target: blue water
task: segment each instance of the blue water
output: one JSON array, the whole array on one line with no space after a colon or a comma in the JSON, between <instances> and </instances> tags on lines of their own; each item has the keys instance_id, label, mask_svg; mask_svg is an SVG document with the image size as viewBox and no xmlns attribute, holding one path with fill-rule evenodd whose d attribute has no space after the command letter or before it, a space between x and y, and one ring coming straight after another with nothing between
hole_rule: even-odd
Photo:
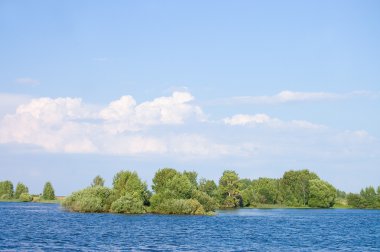
<instances>
[{"instance_id":1,"label":"blue water","mask_svg":"<svg viewBox=\"0 0 380 252\"><path fill-rule=\"evenodd\" d=\"M0 250L5 251L47 250L72 251L211 251L380 251L380 210L321 210L277 209L267 210L245 209L230 211L221 211L215 216L210 217L206 216L127 215L113 214L87 214L64 212L59 205L51 204L25 203L0 203Z\"/></svg>"}]
</instances>

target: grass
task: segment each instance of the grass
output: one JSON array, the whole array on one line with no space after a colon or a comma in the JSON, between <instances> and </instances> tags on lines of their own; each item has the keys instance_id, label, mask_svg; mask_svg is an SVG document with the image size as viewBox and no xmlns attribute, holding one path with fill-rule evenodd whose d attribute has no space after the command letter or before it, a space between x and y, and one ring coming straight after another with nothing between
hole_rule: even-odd
<instances>
[{"instance_id":1,"label":"grass","mask_svg":"<svg viewBox=\"0 0 380 252\"><path fill-rule=\"evenodd\" d=\"M305 206L289 206L278 204L258 204L254 206L245 207L247 208L262 209L308 209L311 207Z\"/></svg>"},{"instance_id":2,"label":"grass","mask_svg":"<svg viewBox=\"0 0 380 252\"><path fill-rule=\"evenodd\" d=\"M39 198L41 197L35 196L34 196L32 201L30 202L40 203L55 204L59 204L63 201L64 197L60 196L56 196L58 197L54 200L46 200ZM0 199L0 202L19 202L21 203L24 202L18 199Z\"/></svg>"}]
</instances>

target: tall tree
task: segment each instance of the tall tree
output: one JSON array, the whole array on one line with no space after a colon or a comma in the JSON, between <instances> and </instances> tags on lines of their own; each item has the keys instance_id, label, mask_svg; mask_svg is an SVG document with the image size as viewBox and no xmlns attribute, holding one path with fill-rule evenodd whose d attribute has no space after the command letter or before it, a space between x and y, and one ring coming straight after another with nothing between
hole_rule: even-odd
<instances>
[{"instance_id":1,"label":"tall tree","mask_svg":"<svg viewBox=\"0 0 380 252\"><path fill-rule=\"evenodd\" d=\"M241 205L240 186L239 180L240 180L238 175L235 171L227 170L223 172L223 174L219 181L219 191L221 198L221 203L222 207L228 208L232 208L237 207Z\"/></svg>"},{"instance_id":2,"label":"tall tree","mask_svg":"<svg viewBox=\"0 0 380 252\"><path fill-rule=\"evenodd\" d=\"M337 190L330 184L324 181L318 179L314 179L309 181L309 196L308 205L311 207L328 208L333 206L334 205L337 194Z\"/></svg>"},{"instance_id":3,"label":"tall tree","mask_svg":"<svg viewBox=\"0 0 380 252\"><path fill-rule=\"evenodd\" d=\"M46 182L44 186L43 191L42 198L46 200L54 200L56 199L55 194L55 192L51 183L52 182Z\"/></svg>"},{"instance_id":4,"label":"tall tree","mask_svg":"<svg viewBox=\"0 0 380 252\"><path fill-rule=\"evenodd\" d=\"M114 177L113 183L113 187L115 192L118 197L121 197L129 193L129 195L134 195L142 200L146 203L147 203L150 193L148 192L146 183L141 181L141 180L136 172L126 171L119 171Z\"/></svg>"},{"instance_id":5,"label":"tall tree","mask_svg":"<svg viewBox=\"0 0 380 252\"><path fill-rule=\"evenodd\" d=\"M194 187L198 187L197 176L198 178L198 176L197 172L193 171L184 171L183 174L184 175L186 176Z\"/></svg>"},{"instance_id":6,"label":"tall tree","mask_svg":"<svg viewBox=\"0 0 380 252\"><path fill-rule=\"evenodd\" d=\"M14 194L14 189L13 184L12 182L7 180L8 181L4 181L0 182L0 198L3 199L9 199L13 198Z\"/></svg>"},{"instance_id":7,"label":"tall tree","mask_svg":"<svg viewBox=\"0 0 380 252\"><path fill-rule=\"evenodd\" d=\"M91 185L92 187L97 186L104 186L105 180L99 175L97 175L93 180L92 184Z\"/></svg>"},{"instance_id":8,"label":"tall tree","mask_svg":"<svg viewBox=\"0 0 380 252\"><path fill-rule=\"evenodd\" d=\"M24 183L19 182L16 187L15 196L16 199L19 199L21 194L24 193L29 193L29 191L28 187L23 184Z\"/></svg>"},{"instance_id":9,"label":"tall tree","mask_svg":"<svg viewBox=\"0 0 380 252\"><path fill-rule=\"evenodd\" d=\"M155 174L154 179L153 177L153 182L152 189L157 193L159 193L166 190L167 184L174 176L179 174L179 172L174 169L170 168L162 168L164 169L159 169Z\"/></svg>"},{"instance_id":10,"label":"tall tree","mask_svg":"<svg viewBox=\"0 0 380 252\"><path fill-rule=\"evenodd\" d=\"M320 179L316 174L306 169L304 170L293 171L293 170L285 172L281 180L282 184L282 193L287 205L294 206L303 206L307 205L309 196L309 181L313 179Z\"/></svg>"},{"instance_id":11,"label":"tall tree","mask_svg":"<svg viewBox=\"0 0 380 252\"><path fill-rule=\"evenodd\" d=\"M212 180L207 180L203 178L201 180L200 178L199 189L200 191L204 192L210 196L215 198L216 197L217 197L218 192L216 183Z\"/></svg>"}]
</instances>

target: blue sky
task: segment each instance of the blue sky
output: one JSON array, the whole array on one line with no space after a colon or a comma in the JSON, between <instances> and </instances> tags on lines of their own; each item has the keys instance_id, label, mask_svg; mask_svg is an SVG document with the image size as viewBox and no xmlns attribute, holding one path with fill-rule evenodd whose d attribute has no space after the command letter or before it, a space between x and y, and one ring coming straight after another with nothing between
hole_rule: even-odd
<instances>
[{"instance_id":1,"label":"blue sky","mask_svg":"<svg viewBox=\"0 0 380 252\"><path fill-rule=\"evenodd\" d=\"M110 185L113 174L122 169L136 170L148 184L157 169L168 166L183 170L196 170L201 177L218 179L224 169L234 169L243 177L256 178L261 176L280 177L285 170L309 168L344 191L357 191L366 185L380 185L380 72L380 3L375 1L107 1L0 1L0 180L24 181L34 193L41 192L44 181L51 180L58 194L64 195L88 185L93 177L100 173Z\"/></svg>"}]
</instances>

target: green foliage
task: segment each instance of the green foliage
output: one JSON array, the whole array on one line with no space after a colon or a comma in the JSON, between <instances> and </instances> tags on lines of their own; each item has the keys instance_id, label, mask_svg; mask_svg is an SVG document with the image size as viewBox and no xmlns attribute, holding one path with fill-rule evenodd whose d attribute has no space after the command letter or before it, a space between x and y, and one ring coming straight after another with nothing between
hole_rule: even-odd
<instances>
[{"instance_id":1,"label":"green foliage","mask_svg":"<svg viewBox=\"0 0 380 252\"><path fill-rule=\"evenodd\" d=\"M281 187L282 197L284 200L286 205L293 206L305 206L308 204L309 192L309 181L315 179L319 179L319 177L314 173L307 170L301 170L295 171L291 170L284 173L281 182Z\"/></svg>"},{"instance_id":2,"label":"green foliage","mask_svg":"<svg viewBox=\"0 0 380 252\"><path fill-rule=\"evenodd\" d=\"M346 192L342 191L337 189L337 198L344 199L348 196L347 195Z\"/></svg>"},{"instance_id":3,"label":"green foliage","mask_svg":"<svg viewBox=\"0 0 380 252\"><path fill-rule=\"evenodd\" d=\"M62 201L62 206L68 210L72 211L81 212L108 212L110 209L112 203L117 199L116 195L114 191L106 187L98 186L93 187L89 187L85 189L75 192L69 196L65 198L63 202Z\"/></svg>"},{"instance_id":4,"label":"green foliage","mask_svg":"<svg viewBox=\"0 0 380 252\"><path fill-rule=\"evenodd\" d=\"M8 181L4 181L0 182L0 198L3 199L12 199L14 195L13 183L12 182L7 180Z\"/></svg>"},{"instance_id":5,"label":"green foliage","mask_svg":"<svg viewBox=\"0 0 380 252\"><path fill-rule=\"evenodd\" d=\"M371 186L365 188L360 191L360 194L355 194L351 193L347 195L347 204L352 207L357 208L362 208L379 209L380 207L380 185L375 192L375 188Z\"/></svg>"},{"instance_id":6,"label":"green foliage","mask_svg":"<svg viewBox=\"0 0 380 252\"><path fill-rule=\"evenodd\" d=\"M185 171L184 170L183 175L187 177L190 182L195 188L198 187L197 176L198 178L198 176L197 172L193 171Z\"/></svg>"},{"instance_id":7,"label":"green foliage","mask_svg":"<svg viewBox=\"0 0 380 252\"><path fill-rule=\"evenodd\" d=\"M213 198L206 193L198 190L194 190L192 194L192 199L196 199L203 207L206 212L213 212L218 208L218 204L216 199Z\"/></svg>"},{"instance_id":8,"label":"green foliage","mask_svg":"<svg viewBox=\"0 0 380 252\"><path fill-rule=\"evenodd\" d=\"M14 196L17 199L19 199L21 194L24 193L29 193L29 191L28 187L24 185L25 184L19 182L16 187L16 190Z\"/></svg>"},{"instance_id":9,"label":"green foliage","mask_svg":"<svg viewBox=\"0 0 380 252\"><path fill-rule=\"evenodd\" d=\"M33 200L33 197L28 193L24 192L20 194L19 199L23 202L29 202Z\"/></svg>"},{"instance_id":10,"label":"green foliage","mask_svg":"<svg viewBox=\"0 0 380 252\"><path fill-rule=\"evenodd\" d=\"M207 194L211 197L216 198L218 195L218 188L215 182L212 180L201 179L199 185L199 190L206 193Z\"/></svg>"},{"instance_id":11,"label":"green foliage","mask_svg":"<svg viewBox=\"0 0 380 252\"><path fill-rule=\"evenodd\" d=\"M166 199L160 203L160 204L152 211L156 213L167 214L177 214L196 215L202 215L206 214L206 212L201 204L195 199Z\"/></svg>"},{"instance_id":12,"label":"green foliage","mask_svg":"<svg viewBox=\"0 0 380 252\"><path fill-rule=\"evenodd\" d=\"M267 204L274 204L278 203L279 193L280 195L279 186L279 182L277 179L265 178L259 178L258 180L254 180L252 183L252 188L256 197L256 203Z\"/></svg>"},{"instance_id":13,"label":"green foliage","mask_svg":"<svg viewBox=\"0 0 380 252\"><path fill-rule=\"evenodd\" d=\"M246 179L240 179L239 184L240 188L238 188L242 191L248 188L252 185L252 181L250 179L244 178Z\"/></svg>"},{"instance_id":14,"label":"green foliage","mask_svg":"<svg viewBox=\"0 0 380 252\"><path fill-rule=\"evenodd\" d=\"M156 193L150 198L151 210L156 213L177 214L202 214L213 211L217 208L217 204L216 200L206 193L197 189L198 185L197 180L197 172L186 172L181 173L173 169L165 168L157 171L153 180L153 187ZM210 193L214 193L216 186L212 188L212 184L208 183L205 181L201 181L200 188L206 189L206 183L208 187L211 184Z\"/></svg>"},{"instance_id":15,"label":"green foliage","mask_svg":"<svg viewBox=\"0 0 380 252\"><path fill-rule=\"evenodd\" d=\"M226 170L223 174L219 181L219 186L218 190L220 195L221 205L224 208L233 208L237 207L241 205L241 201L239 177L237 173L234 171Z\"/></svg>"},{"instance_id":16,"label":"green foliage","mask_svg":"<svg viewBox=\"0 0 380 252\"><path fill-rule=\"evenodd\" d=\"M114 190L118 198L123 196L127 194L128 193L132 195L133 195L137 194L144 203L144 204L148 205L149 203L148 202L150 195L149 191L148 191L146 183L141 181L141 180L136 172L124 171L119 171L114 177L113 184Z\"/></svg>"},{"instance_id":17,"label":"green foliage","mask_svg":"<svg viewBox=\"0 0 380 252\"><path fill-rule=\"evenodd\" d=\"M347 204L352 207L357 208L364 208L365 203L363 198L358 194L349 193L347 196Z\"/></svg>"},{"instance_id":18,"label":"green foliage","mask_svg":"<svg viewBox=\"0 0 380 252\"><path fill-rule=\"evenodd\" d=\"M242 202L242 206L245 207L252 206L256 206L258 202L259 202L257 193L253 190L252 186L249 187L245 189L246 190L241 191Z\"/></svg>"},{"instance_id":19,"label":"green foliage","mask_svg":"<svg viewBox=\"0 0 380 252\"><path fill-rule=\"evenodd\" d=\"M94 187L95 186L104 186L105 181L101 176L97 175L93 180L92 184L90 185Z\"/></svg>"},{"instance_id":20,"label":"green foliage","mask_svg":"<svg viewBox=\"0 0 380 252\"><path fill-rule=\"evenodd\" d=\"M152 188L156 193L160 193L166 190L167 188L167 184L174 176L179 174L179 172L174 169L170 168L162 168L164 169L159 169L156 173L153 179L153 183Z\"/></svg>"},{"instance_id":21,"label":"green foliage","mask_svg":"<svg viewBox=\"0 0 380 252\"><path fill-rule=\"evenodd\" d=\"M327 208L331 207L334 205L336 196L336 189L330 184L324 181L318 179L314 179L309 181L309 197L308 204L310 207Z\"/></svg>"},{"instance_id":22,"label":"green foliage","mask_svg":"<svg viewBox=\"0 0 380 252\"><path fill-rule=\"evenodd\" d=\"M140 214L145 213L144 204L144 203L139 194L135 194L133 195L129 193L126 193L126 194L112 203L110 210L113 212L117 213L134 214Z\"/></svg>"},{"instance_id":23,"label":"green foliage","mask_svg":"<svg viewBox=\"0 0 380 252\"><path fill-rule=\"evenodd\" d=\"M47 182L44 186L43 190L42 199L47 200L54 200L56 199L54 190L52 184L49 182Z\"/></svg>"}]
</instances>

